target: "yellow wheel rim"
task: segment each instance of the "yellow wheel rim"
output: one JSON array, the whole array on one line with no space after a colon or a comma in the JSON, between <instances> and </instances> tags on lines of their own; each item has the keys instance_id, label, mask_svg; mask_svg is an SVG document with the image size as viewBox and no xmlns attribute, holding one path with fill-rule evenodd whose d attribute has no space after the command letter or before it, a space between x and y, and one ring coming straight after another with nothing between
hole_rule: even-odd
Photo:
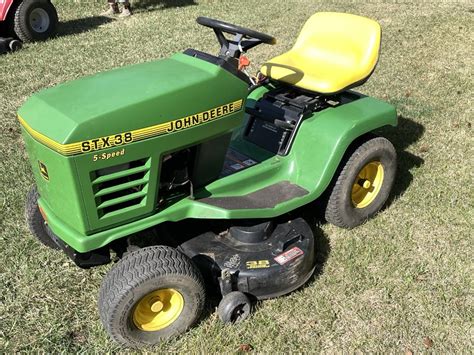
<instances>
[{"instance_id":1,"label":"yellow wheel rim","mask_svg":"<svg viewBox=\"0 0 474 355\"><path fill-rule=\"evenodd\" d=\"M371 204L377 196L380 191L384 178L384 168L380 161L374 161L367 164L361 169L352 186L352 202L355 208L364 208Z\"/></svg>"},{"instance_id":2,"label":"yellow wheel rim","mask_svg":"<svg viewBox=\"0 0 474 355\"><path fill-rule=\"evenodd\" d=\"M137 303L132 316L135 326L144 331L157 331L165 328L172 324L180 315L184 306L184 297L175 289L168 288L156 290L146 295Z\"/></svg>"}]
</instances>

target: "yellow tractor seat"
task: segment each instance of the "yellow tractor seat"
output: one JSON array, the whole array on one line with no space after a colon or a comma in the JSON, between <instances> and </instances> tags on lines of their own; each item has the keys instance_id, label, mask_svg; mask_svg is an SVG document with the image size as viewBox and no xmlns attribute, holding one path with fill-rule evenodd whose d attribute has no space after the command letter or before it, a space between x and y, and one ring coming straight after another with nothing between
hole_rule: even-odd
<instances>
[{"instance_id":1,"label":"yellow tractor seat","mask_svg":"<svg viewBox=\"0 0 474 355\"><path fill-rule=\"evenodd\" d=\"M305 24L295 44L291 50L270 60L262 66L261 71L264 75L273 79L290 84L303 89L324 94L333 94L362 84L367 80L375 68L378 58L381 39L381 27L376 21L360 16L343 13L322 12L312 15Z\"/></svg>"}]
</instances>

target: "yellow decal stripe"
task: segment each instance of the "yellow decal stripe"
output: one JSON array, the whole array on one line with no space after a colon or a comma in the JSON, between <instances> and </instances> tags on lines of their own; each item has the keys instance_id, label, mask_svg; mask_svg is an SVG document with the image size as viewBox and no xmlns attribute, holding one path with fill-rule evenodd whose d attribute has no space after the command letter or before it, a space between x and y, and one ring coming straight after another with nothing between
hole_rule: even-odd
<instances>
[{"instance_id":1,"label":"yellow decal stripe","mask_svg":"<svg viewBox=\"0 0 474 355\"><path fill-rule=\"evenodd\" d=\"M18 115L18 118L21 124L28 132L32 137L41 143L60 153L64 155L68 155L77 154L77 152L81 152L81 143L62 144L58 143L42 134L36 131L27 124L25 120Z\"/></svg>"},{"instance_id":2,"label":"yellow decal stripe","mask_svg":"<svg viewBox=\"0 0 474 355\"><path fill-rule=\"evenodd\" d=\"M63 155L73 155L91 152L122 145L149 138L185 129L217 119L238 111L242 109L243 100L241 99L212 109L164 123L139 129L80 142L65 144L61 144L49 138L30 127L24 119L18 115L18 118L21 124L34 139Z\"/></svg>"}]
</instances>

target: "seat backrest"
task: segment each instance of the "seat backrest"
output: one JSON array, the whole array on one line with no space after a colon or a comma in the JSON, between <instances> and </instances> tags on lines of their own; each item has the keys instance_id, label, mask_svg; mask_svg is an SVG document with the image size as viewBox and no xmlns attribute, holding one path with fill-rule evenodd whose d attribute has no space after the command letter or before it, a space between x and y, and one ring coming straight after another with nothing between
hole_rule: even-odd
<instances>
[{"instance_id":1,"label":"seat backrest","mask_svg":"<svg viewBox=\"0 0 474 355\"><path fill-rule=\"evenodd\" d=\"M308 19L300 33L294 46L293 50L301 55L323 61L343 66L348 67L362 77L367 77L374 69L378 59L381 39L381 27L376 21L360 16L344 13L322 12L315 14Z\"/></svg>"}]
</instances>

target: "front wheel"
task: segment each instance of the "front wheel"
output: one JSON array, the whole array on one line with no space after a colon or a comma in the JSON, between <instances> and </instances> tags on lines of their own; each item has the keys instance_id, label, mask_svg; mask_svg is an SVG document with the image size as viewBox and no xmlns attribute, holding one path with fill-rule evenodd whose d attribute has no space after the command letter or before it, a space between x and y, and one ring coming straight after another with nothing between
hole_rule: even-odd
<instances>
[{"instance_id":1,"label":"front wheel","mask_svg":"<svg viewBox=\"0 0 474 355\"><path fill-rule=\"evenodd\" d=\"M14 31L17 37L24 42L28 42L45 40L55 35L57 30L58 18L56 10L53 4L48 0L23 0L16 9L14 17Z\"/></svg>"},{"instance_id":2,"label":"front wheel","mask_svg":"<svg viewBox=\"0 0 474 355\"><path fill-rule=\"evenodd\" d=\"M237 291L233 291L223 297L218 307L218 315L222 322L227 323L237 323L242 321L248 318L251 313L252 309L252 305L250 300L247 295L241 292Z\"/></svg>"},{"instance_id":3,"label":"front wheel","mask_svg":"<svg viewBox=\"0 0 474 355\"><path fill-rule=\"evenodd\" d=\"M348 228L356 227L375 215L384 205L389 195L395 179L397 158L395 149L390 141L382 137L377 137L369 140L359 146L345 162L330 193L325 213L325 217L327 221L339 227Z\"/></svg>"},{"instance_id":4,"label":"front wheel","mask_svg":"<svg viewBox=\"0 0 474 355\"><path fill-rule=\"evenodd\" d=\"M52 249L60 249L54 240L55 236L47 224L41 213L38 203L39 195L36 186L33 186L28 193L26 198L25 213L25 217L30 231L36 238L39 241L43 244Z\"/></svg>"},{"instance_id":5,"label":"front wheel","mask_svg":"<svg viewBox=\"0 0 474 355\"><path fill-rule=\"evenodd\" d=\"M183 333L197 321L203 309L205 301L205 288L200 273L187 256L173 248L164 246L153 246L134 251L128 254L116 264L103 280L99 295L99 311L102 323L113 340L125 346L132 347L139 347L145 345L154 345L165 339Z\"/></svg>"}]
</instances>

